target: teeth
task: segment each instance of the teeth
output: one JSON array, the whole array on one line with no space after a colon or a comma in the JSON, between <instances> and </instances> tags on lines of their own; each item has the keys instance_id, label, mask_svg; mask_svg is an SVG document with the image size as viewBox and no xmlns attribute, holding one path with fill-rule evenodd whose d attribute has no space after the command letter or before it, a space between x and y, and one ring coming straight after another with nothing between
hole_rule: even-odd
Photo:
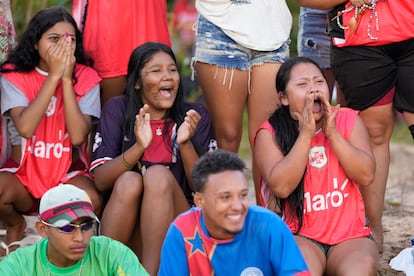
<instances>
[{"instance_id":1,"label":"teeth","mask_svg":"<svg viewBox=\"0 0 414 276\"><path fill-rule=\"evenodd\" d=\"M241 218L241 215L239 214L235 215L228 215L228 218L233 220L237 220Z\"/></svg>"}]
</instances>

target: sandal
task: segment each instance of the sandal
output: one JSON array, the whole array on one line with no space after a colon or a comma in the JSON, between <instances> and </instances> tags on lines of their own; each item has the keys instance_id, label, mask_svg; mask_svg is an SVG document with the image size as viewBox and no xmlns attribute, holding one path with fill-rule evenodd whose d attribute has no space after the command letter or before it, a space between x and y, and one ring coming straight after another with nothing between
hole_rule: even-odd
<instances>
[{"instance_id":1,"label":"sandal","mask_svg":"<svg viewBox=\"0 0 414 276\"><path fill-rule=\"evenodd\" d=\"M25 237L22 240L13 242L7 245L5 242L0 242L0 247L5 250L7 256L10 252L11 252L15 250L16 249L11 250L11 247L15 247L22 248L33 244L41 240L43 237L39 235L29 235Z\"/></svg>"}]
</instances>

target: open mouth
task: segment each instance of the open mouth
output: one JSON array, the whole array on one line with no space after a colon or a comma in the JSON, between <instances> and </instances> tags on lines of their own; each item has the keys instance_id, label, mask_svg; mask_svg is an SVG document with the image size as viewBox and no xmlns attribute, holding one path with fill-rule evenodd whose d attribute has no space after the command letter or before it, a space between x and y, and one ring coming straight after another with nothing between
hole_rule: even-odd
<instances>
[{"instance_id":1,"label":"open mouth","mask_svg":"<svg viewBox=\"0 0 414 276\"><path fill-rule=\"evenodd\" d=\"M315 96L313 106L313 112L321 112L322 110L322 102L320 98L320 96Z\"/></svg>"},{"instance_id":2,"label":"open mouth","mask_svg":"<svg viewBox=\"0 0 414 276\"><path fill-rule=\"evenodd\" d=\"M160 94L164 97L171 97L173 93L173 87L169 86L164 86L166 87L161 87L160 92Z\"/></svg>"}]
</instances>

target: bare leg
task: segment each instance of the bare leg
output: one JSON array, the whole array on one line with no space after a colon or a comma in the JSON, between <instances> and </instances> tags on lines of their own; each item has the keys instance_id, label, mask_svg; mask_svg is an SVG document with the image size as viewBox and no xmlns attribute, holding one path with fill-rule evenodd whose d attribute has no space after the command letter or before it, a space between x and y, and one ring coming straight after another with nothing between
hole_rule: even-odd
<instances>
[{"instance_id":1,"label":"bare leg","mask_svg":"<svg viewBox=\"0 0 414 276\"><path fill-rule=\"evenodd\" d=\"M326 68L322 70L326 78L328 85L329 89L329 93L330 97L329 96L330 101L332 101L333 91L335 83L334 75L333 74L333 70L330 68Z\"/></svg>"},{"instance_id":2,"label":"bare leg","mask_svg":"<svg viewBox=\"0 0 414 276\"><path fill-rule=\"evenodd\" d=\"M336 85L336 103L341 105L341 107L346 107L347 105L345 97L340 87L338 86L340 85Z\"/></svg>"},{"instance_id":3,"label":"bare leg","mask_svg":"<svg viewBox=\"0 0 414 276\"><path fill-rule=\"evenodd\" d=\"M394 124L394 116L392 104L388 104L386 105L371 107L361 112L361 118L364 122L368 130L370 137L372 149L375 157L376 163L375 177L373 183L370 185L360 187L361 192L364 199L366 212L372 231L373 236L378 246L379 253L383 251L383 239L382 216L383 212L385 191L389 168L390 158L390 151L389 146Z\"/></svg>"},{"instance_id":4,"label":"bare leg","mask_svg":"<svg viewBox=\"0 0 414 276\"><path fill-rule=\"evenodd\" d=\"M189 208L187 201L173 174L165 167L161 165L154 165L147 169L143 179L144 185L144 192L141 209L141 216L140 225L142 237L142 264L150 275L156 275L159 265L161 248L165 235L170 224L179 213L183 212Z\"/></svg>"},{"instance_id":5,"label":"bare leg","mask_svg":"<svg viewBox=\"0 0 414 276\"><path fill-rule=\"evenodd\" d=\"M109 200L104 209L101 222L101 233L112 238L127 244L130 239L132 232L137 221L137 217L139 204L139 200L143 191L142 176L135 172L129 171L124 173L116 180Z\"/></svg>"},{"instance_id":6,"label":"bare leg","mask_svg":"<svg viewBox=\"0 0 414 276\"><path fill-rule=\"evenodd\" d=\"M197 62L196 65L197 74L206 102L207 107L212 118L219 147L234 152L238 152L242 136L243 118L244 107L246 103L248 91L248 71L235 70L221 68L213 65Z\"/></svg>"},{"instance_id":7,"label":"bare leg","mask_svg":"<svg viewBox=\"0 0 414 276\"><path fill-rule=\"evenodd\" d=\"M126 76L120 76L118 77L110 78L106 78L102 79L101 86L101 105L103 108L105 104L111 97L121 95L124 91L126 80Z\"/></svg>"},{"instance_id":8,"label":"bare leg","mask_svg":"<svg viewBox=\"0 0 414 276\"><path fill-rule=\"evenodd\" d=\"M322 251L316 244L309 240L303 237L295 236L295 239L299 248L312 275L316 276L320 275L324 275L326 267L326 258Z\"/></svg>"},{"instance_id":9,"label":"bare leg","mask_svg":"<svg viewBox=\"0 0 414 276\"><path fill-rule=\"evenodd\" d=\"M350 239L332 247L328 253L327 260L327 275L362 275L373 276L377 274L378 264L378 251L375 242L367 238L357 238L355 239Z\"/></svg>"},{"instance_id":10,"label":"bare leg","mask_svg":"<svg viewBox=\"0 0 414 276\"><path fill-rule=\"evenodd\" d=\"M255 135L257 130L263 122L267 120L276 109L280 103L278 94L276 90L275 83L276 75L281 65L277 63L265 63L261 65L254 66L251 71L251 90L248 96L247 106L248 116L248 136L251 148L252 149L254 148L253 144ZM259 188L260 174L257 168L253 156L252 159L252 175L256 193L256 203L259 204Z\"/></svg>"},{"instance_id":11,"label":"bare leg","mask_svg":"<svg viewBox=\"0 0 414 276\"><path fill-rule=\"evenodd\" d=\"M333 71L331 68L327 68L323 70L323 71L327 80L330 93L330 99L332 103L332 100L334 86L336 90L336 103L341 105L343 107L347 106L346 105L346 101L342 91L337 83L336 85L335 85L335 81Z\"/></svg>"},{"instance_id":12,"label":"bare leg","mask_svg":"<svg viewBox=\"0 0 414 276\"><path fill-rule=\"evenodd\" d=\"M21 213L28 211L33 206L33 200L26 188L15 175L7 172L0 172L0 217L6 226L7 232L4 241L7 244L23 239L26 223ZM14 250L18 247L10 248L10 252Z\"/></svg>"}]
</instances>

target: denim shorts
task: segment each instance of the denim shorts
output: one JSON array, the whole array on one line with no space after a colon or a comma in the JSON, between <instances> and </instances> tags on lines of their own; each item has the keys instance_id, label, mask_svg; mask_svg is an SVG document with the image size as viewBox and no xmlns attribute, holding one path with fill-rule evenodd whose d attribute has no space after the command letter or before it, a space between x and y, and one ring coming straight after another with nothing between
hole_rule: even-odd
<instances>
[{"instance_id":1,"label":"denim shorts","mask_svg":"<svg viewBox=\"0 0 414 276\"><path fill-rule=\"evenodd\" d=\"M207 20L203 16L199 15L197 21L196 28L195 51L192 63L193 64L198 61L204 63L216 65L223 68L233 69L248 70L250 71L251 67L265 63L284 63L289 57L289 45L290 41L286 41L281 47L273 51L258 51L250 49L240 45L228 36L218 27Z\"/></svg>"},{"instance_id":2,"label":"denim shorts","mask_svg":"<svg viewBox=\"0 0 414 276\"><path fill-rule=\"evenodd\" d=\"M322 69L331 68L330 55L331 39L327 32L327 24L328 22L327 11L323 10L318 10L300 7L299 28L297 42L297 47L298 55L313 59Z\"/></svg>"}]
</instances>

